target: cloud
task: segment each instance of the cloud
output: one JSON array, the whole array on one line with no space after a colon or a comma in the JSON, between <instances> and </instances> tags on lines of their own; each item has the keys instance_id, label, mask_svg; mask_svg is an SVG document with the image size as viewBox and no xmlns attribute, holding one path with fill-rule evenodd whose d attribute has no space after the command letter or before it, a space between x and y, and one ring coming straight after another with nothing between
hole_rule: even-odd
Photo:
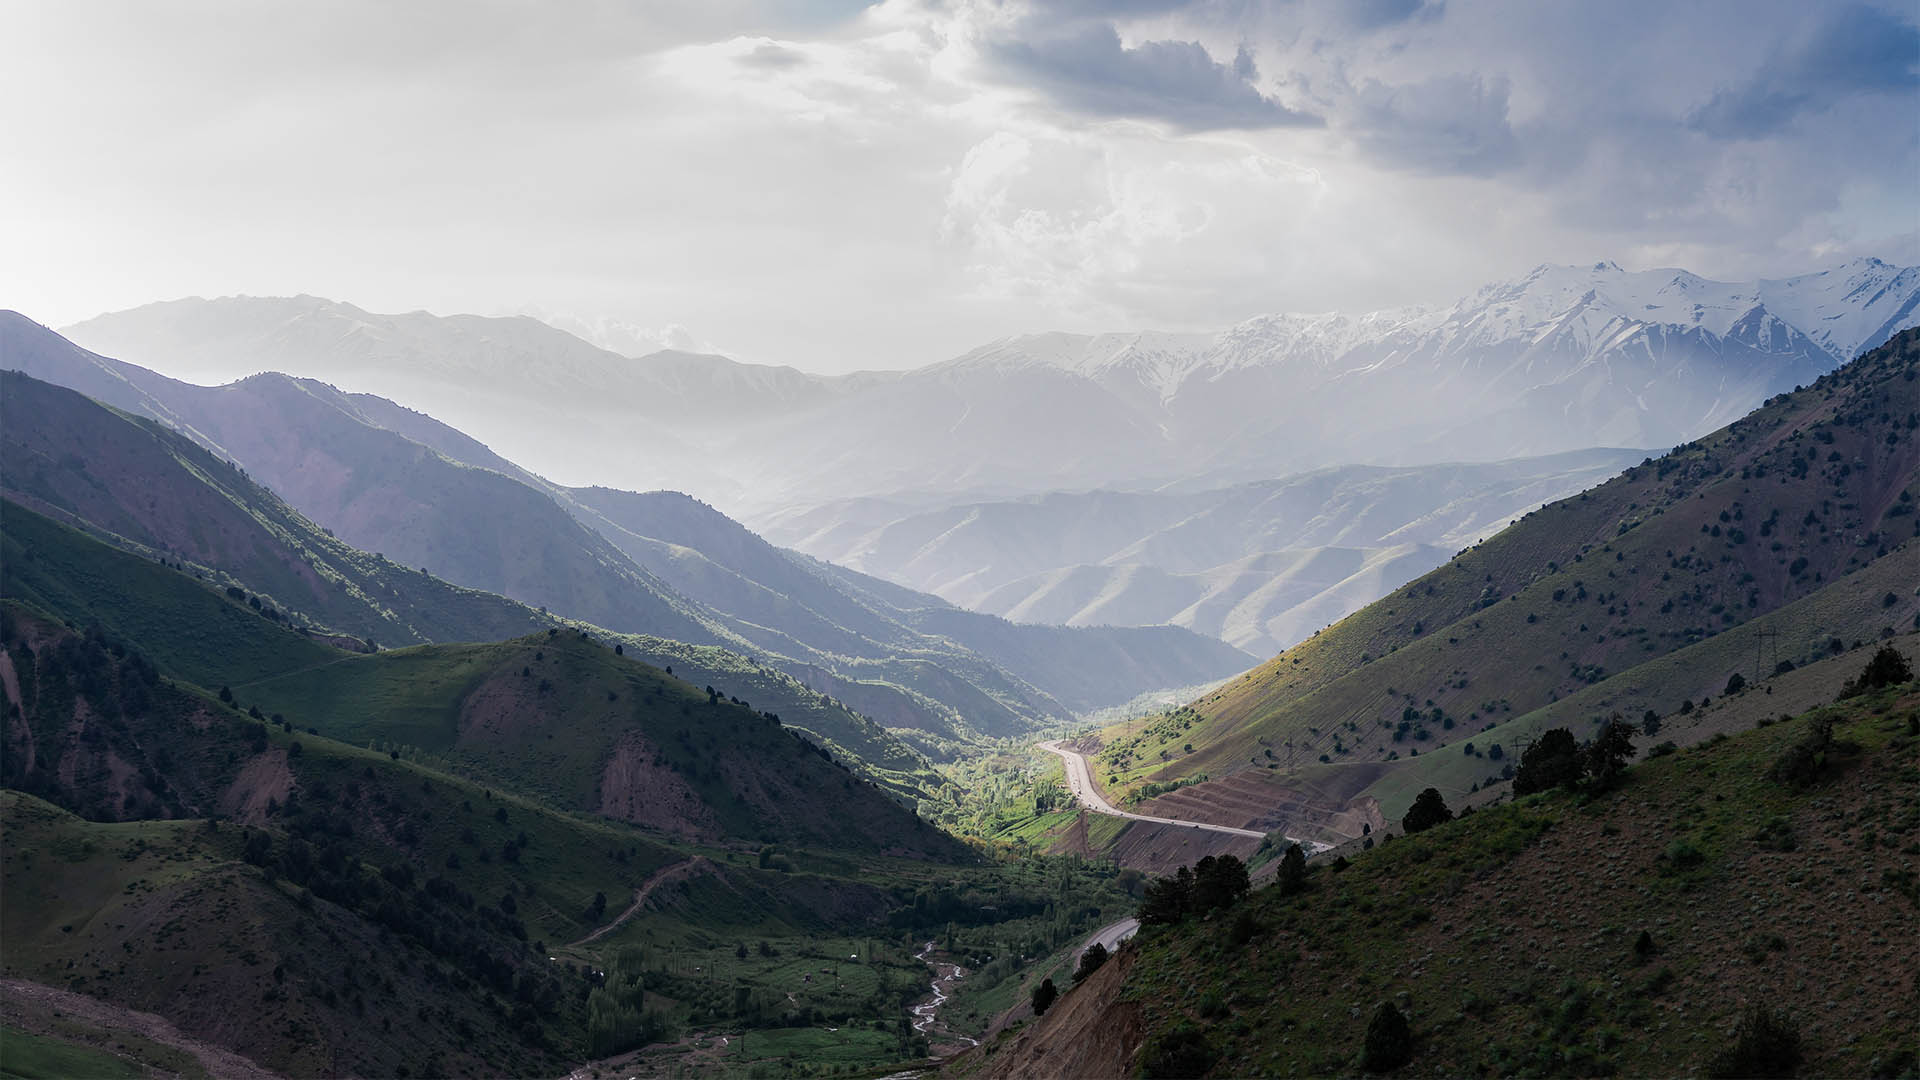
<instances>
[{"instance_id":1,"label":"cloud","mask_svg":"<svg viewBox=\"0 0 1920 1080\"><path fill-rule=\"evenodd\" d=\"M989 55L1003 77L1033 84L1067 109L1096 117L1159 120L1185 131L1321 126L1321 117L1289 108L1259 91L1253 54L1243 45L1229 64L1216 61L1206 47L1197 41L1157 40L1126 47L1114 25L1093 21L1031 36L1001 38L989 44Z\"/></svg>"},{"instance_id":2,"label":"cloud","mask_svg":"<svg viewBox=\"0 0 1920 1080\"><path fill-rule=\"evenodd\" d=\"M1334 0L1331 11L1339 20L1352 29L1366 31L1404 23L1418 19L1439 18L1445 9L1444 0L1338 0Z\"/></svg>"},{"instance_id":3,"label":"cloud","mask_svg":"<svg viewBox=\"0 0 1920 1080\"><path fill-rule=\"evenodd\" d=\"M1370 79L1356 92L1354 106L1343 121L1366 151L1382 161L1420 173L1486 176L1516 164L1520 147L1508 119L1509 83L1505 77L1484 78L1477 75L1444 75L1413 84L1390 86Z\"/></svg>"},{"instance_id":4,"label":"cloud","mask_svg":"<svg viewBox=\"0 0 1920 1080\"><path fill-rule=\"evenodd\" d=\"M1719 90L1687 119L1691 128L1722 139L1754 139L1782 133L1801 116L1831 109L1841 102L1860 95L1911 94L1920 87L1916 64L1920 57L1920 28L1883 11L1858 4L1838 10L1802 43L1776 51L1747 82Z\"/></svg>"}]
</instances>

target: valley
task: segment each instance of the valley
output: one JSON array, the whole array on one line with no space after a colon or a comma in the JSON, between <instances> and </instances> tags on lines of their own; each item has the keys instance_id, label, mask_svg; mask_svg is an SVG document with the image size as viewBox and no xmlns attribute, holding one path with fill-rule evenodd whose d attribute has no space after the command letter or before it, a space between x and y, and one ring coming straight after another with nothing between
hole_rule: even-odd
<instances>
[{"instance_id":1,"label":"valley","mask_svg":"<svg viewBox=\"0 0 1920 1080\"><path fill-rule=\"evenodd\" d=\"M80 349L21 316L0 324L0 689L5 690L5 975L26 1052L137 1074L183 1055L274 1075L845 1074L936 1067L957 1074L1341 1072L1357 1020L1258 1004L1227 957L1325 1003L1395 989L1430 1061L1511 1073L1580 1033L1584 1067L1639 1067L1621 1031L1648 1031L1672 986L1718 1019L1732 1007L1704 975L1731 948L1771 964L1777 928L1738 943L1602 889L1675 953L1642 1004L1535 979L1524 1016L1499 980L1518 897L1589 850L1617 877L1718 913L1756 885L1746 820L1719 807L1752 802L1822 853L1847 851L1824 804L1758 776L1808 724L1843 731L1832 778L1873 814L1876 851L1904 852L1905 803L1881 795L1910 765L1911 684L1863 685L1868 657L1912 661L1919 628L1920 330L1912 330L1665 452L1595 450L1463 465L1346 466L1235 486L922 503L852 498L778 516L786 548L690 495L557 485L422 412L283 375L203 388ZM1527 793L1524 769L1554 734L1595 746L1630 721L1621 769L1569 796ZM1848 1066L1898 1053L1899 1010L1885 1023L1807 1032L1810 1061ZM1535 918L1552 966L1606 969L1587 910ZM1157 907L1176 883L1226 876L1238 914L1191 924ZM1240 580L1182 609L1141 607L1150 561L1164 574ZM1430 954L1445 954L1474 999L1452 1014L1420 1009ZM1427 832L1406 824L1428 798L1465 818ZM1899 867L1867 857L1873 892L1904 897ZM52 1023L50 994L86 995L85 1020ZM1533 1042L1452 1036L1460 1024L1528 1031ZM1868 939L1897 933L1882 911Z\"/></svg>"}]
</instances>

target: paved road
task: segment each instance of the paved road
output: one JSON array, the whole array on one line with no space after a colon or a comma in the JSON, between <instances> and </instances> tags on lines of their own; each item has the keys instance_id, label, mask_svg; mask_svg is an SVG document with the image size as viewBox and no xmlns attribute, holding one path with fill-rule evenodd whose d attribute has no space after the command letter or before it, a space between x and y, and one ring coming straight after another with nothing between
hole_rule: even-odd
<instances>
[{"instance_id":1,"label":"paved road","mask_svg":"<svg viewBox=\"0 0 1920 1080\"><path fill-rule=\"evenodd\" d=\"M1127 918L1101 928L1085 941L1075 955L1076 966L1081 957L1096 943L1102 945L1110 954L1115 951L1121 942L1131 937L1138 931L1140 924L1136 918Z\"/></svg>"},{"instance_id":2,"label":"paved road","mask_svg":"<svg viewBox=\"0 0 1920 1080\"><path fill-rule=\"evenodd\" d=\"M1063 760L1069 786L1076 799L1088 808L1097 812L1123 818L1231 834L1259 839L1268 835L1261 831L1223 826L1209 823L1142 815L1119 810L1106 801L1092 783L1085 756L1076 751L1065 749L1058 740L1040 743L1039 748L1060 756Z\"/></svg>"}]
</instances>

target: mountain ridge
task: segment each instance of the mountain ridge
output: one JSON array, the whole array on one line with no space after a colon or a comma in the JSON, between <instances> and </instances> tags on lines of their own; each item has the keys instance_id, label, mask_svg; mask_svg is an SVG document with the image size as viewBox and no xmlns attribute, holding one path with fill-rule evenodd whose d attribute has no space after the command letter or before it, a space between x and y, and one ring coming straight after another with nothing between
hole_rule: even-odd
<instances>
[{"instance_id":1,"label":"mountain ridge","mask_svg":"<svg viewBox=\"0 0 1920 1080\"><path fill-rule=\"evenodd\" d=\"M380 316L308 299L180 301L101 316L69 328L81 343L185 371L220 356L226 374L265 367L341 382L434 413L544 475L581 476L621 487L694 489L737 516L826 498L925 490L1010 494L1107 486L1139 488L1202 476L1217 484L1340 463L1508 459L1600 445L1668 447L1727 423L1766 397L1807 382L1920 318L1920 270L1867 259L1799 276L1742 283L1713 282L1679 269L1626 272L1615 265L1545 266L1442 307L1367 313L1259 316L1218 332L1016 335L919 369L825 377L685 353L652 354L656 367L682 372L675 381L542 324L428 315ZM728 412L756 420L751 434L693 421L724 401ZM584 460L588 445L630 446L623 461ZM531 436L533 430L575 432L572 448ZM622 429L613 412L651 418ZM849 452L849 439L889 453Z\"/></svg>"}]
</instances>

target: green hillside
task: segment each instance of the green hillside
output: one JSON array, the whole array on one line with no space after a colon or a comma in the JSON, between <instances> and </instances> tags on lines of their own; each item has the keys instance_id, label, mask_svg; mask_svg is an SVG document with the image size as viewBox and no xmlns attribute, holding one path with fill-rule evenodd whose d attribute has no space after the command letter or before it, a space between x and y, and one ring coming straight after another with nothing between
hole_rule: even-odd
<instances>
[{"instance_id":1,"label":"green hillside","mask_svg":"<svg viewBox=\"0 0 1920 1080\"><path fill-rule=\"evenodd\" d=\"M437 640L490 640L525 632L547 622L531 610L356 550L323 530L268 490L193 442L156 423L118 413L76 393L12 372L0 372L0 489L12 501L94 532L126 541L144 554L188 567L207 580L237 585L291 622L391 644Z\"/></svg>"},{"instance_id":2,"label":"green hillside","mask_svg":"<svg viewBox=\"0 0 1920 1080\"><path fill-rule=\"evenodd\" d=\"M1636 681L1637 692L1614 694L1616 706L1670 712L1686 700L1719 693L1734 670L1756 679L1754 636L1734 637L1745 624L1805 601L1795 616L1772 623L1758 653L1798 663L1824 651L1833 636L1853 640L1917 624L1920 594L1914 587L1920 495L1920 332L1910 331L1805 389L1776 397L1749 417L1577 496L1545 508L1187 708L1149 723L1111 728L1097 767L1121 789L1205 773L1216 779L1247 767L1272 771L1315 762L1397 762L1467 741L1489 727L1629 676L1644 664L1728 636L1710 662L1669 669L1666 678Z\"/></svg>"},{"instance_id":3,"label":"green hillside","mask_svg":"<svg viewBox=\"0 0 1920 1080\"><path fill-rule=\"evenodd\" d=\"M1369 1027L1382 1002L1391 1003L1411 1028L1402 1075L1798 1075L1906 1076L1920 1064L1920 1005L1911 991L1913 926L1920 907L1913 862L1920 852L1920 690L1911 682L1633 766L1614 790L1527 796L1309 871L1298 894L1262 887L1229 913L1148 930L1089 983L1070 992L1042 1019L949 1067L957 1075L1340 1075L1393 1070L1365 1059ZM1729 1058L1743 1013L1765 1005L1798 1041L1798 1063L1762 1053ZM1779 764L1829 722L1832 741L1804 767L1783 773Z\"/></svg>"},{"instance_id":4,"label":"green hillside","mask_svg":"<svg viewBox=\"0 0 1920 1080\"><path fill-rule=\"evenodd\" d=\"M233 687L236 698L357 745L380 739L453 770L491 778L568 809L605 814L692 838L732 837L861 848L900 854L955 854L953 842L781 727L776 716L704 691L573 630L550 632L493 644L420 646L343 659L328 665Z\"/></svg>"},{"instance_id":5,"label":"green hillside","mask_svg":"<svg viewBox=\"0 0 1920 1080\"><path fill-rule=\"evenodd\" d=\"M385 710L393 728L355 718L371 747L331 738L307 717L258 706L244 683L230 705L169 678L135 645L98 629L80 633L21 600L0 602L0 679L8 704L0 766L0 826L8 835L0 904L8 942L0 972L164 1016L185 1032L292 1075L555 1075L590 1057L689 1030L765 1031L776 1045L828 1015L872 1033L832 1051L837 1062L875 1065L920 1053L905 1023L905 1005L926 993L919 943L957 920L980 940L1069 939L1115 911L1111 872L1071 866L987 867L750 710L721 703L569 631L496 646L419 648L336 660L351 691L308 702ZM547 780L565 755L528 746L538 736L490 725L437 754L418 746L449 711L431 699L486 676L488 651L524 648L555 682L638 673L635 696L676 695L703 719L699 740L721 732L765 761L744 763L722 749L694 761L669 744L648 788L656 793L679 765L720 824L766 829L753 837L684 837L552 804L578 791ZM633 975L616 1020L596 1021L597 970ZM851 969L831 983L799 978L825 962ZM735 786L726 793L707 785L707 767ZM463 763L500 778L453 775ZM823 835L826 847L792 840Z\"/></svg>"},{"instance_id":6,"label":"green hillside","mask_svg":"<svg viewBox=\"0 0 1920 1080\"><path fill-rule=\"evenodd\" d=\"M365 649L359 641L333 641L337 631L387 644L433 640L493 640L559 625L561 620L492 594L465 589L353 549L319 529L268 492L172 432L109 410L77 395L15 374L2 374L8 412L34 410L41 421L7 425L0 444L0 490L87 529L88 537L10 499L0 501L0 595L21 597L82 622L97 622L130 639L153 642L152 654L168 671L211 689L226 680L250 681L337 659L323 640ZM911 803L945 784L928 763L870 720L806 690L790 677L716 648L628 636L638 655L680 665L682 676L764 704Z\"/></svg>"}]
</instances>

